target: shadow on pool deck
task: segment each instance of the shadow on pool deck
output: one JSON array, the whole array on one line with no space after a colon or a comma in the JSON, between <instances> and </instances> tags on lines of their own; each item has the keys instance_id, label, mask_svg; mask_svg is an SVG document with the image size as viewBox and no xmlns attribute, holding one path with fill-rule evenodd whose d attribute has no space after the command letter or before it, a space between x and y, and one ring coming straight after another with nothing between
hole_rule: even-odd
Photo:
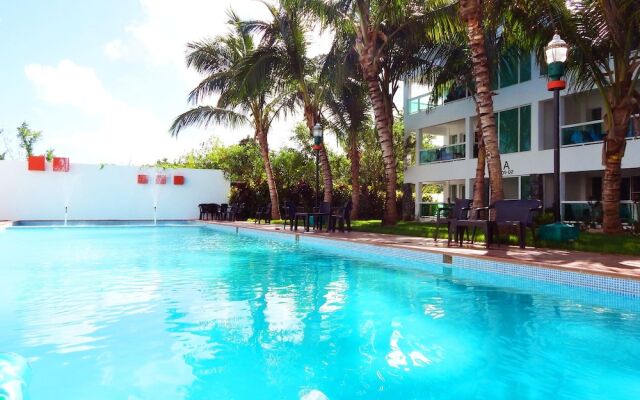
<instances>
[{"instance_id":1,"label":"shadow on pool deck","mask_svg":"<svg viewBox=\"0 0 640 400\"><path fill-rule=\"evenodd\" d=\"M279 224L256 224L252 222L245 222L199 221L213 224L228 225L283 234L298 234L368 244L462 256L468 256L497 261L522 263L541 267L640 280L640 256L603 254L554 249L536 248L529 248L523 249L504 245L487 250L484 246L467 244L463 247L447 247L446 239L436 242L430 238L424 238L385 234L361 232L305 232L301 229L294 231L286 230Z\"/></svg>"}]
</instances>

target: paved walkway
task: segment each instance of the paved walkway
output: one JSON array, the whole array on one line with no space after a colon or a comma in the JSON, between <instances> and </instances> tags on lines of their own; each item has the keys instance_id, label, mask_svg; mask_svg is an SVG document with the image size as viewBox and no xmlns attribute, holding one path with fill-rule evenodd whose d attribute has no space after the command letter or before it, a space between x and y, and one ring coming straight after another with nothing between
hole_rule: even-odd
<instances>
[{"instance_id":1,"label":"paved walkway","mask_svg":"<svg viewBox=\"0 0 640 400\"><path fill-rule=\"evenodd\" d=\"M284 230L280 224L264 224L260 225L249 222L230 222L206 221L210 223L237 226L241 228L255 229L283 234L294 234L309 235L353 242L408 249L462 256L470 256L497 261L502 261L533 265L546 268L552 268L594 274L628 278L640 280L640 254L636 256L617 255L561 250L529 248L524 249L504 246L488 250L480 246L468 244L463 247L447 247L446 239L436 242L430 238L423 238L395 235L360 232L330 233L324 232L304 232L301 228L297 231Z\"/></svg>"}]
</instances>

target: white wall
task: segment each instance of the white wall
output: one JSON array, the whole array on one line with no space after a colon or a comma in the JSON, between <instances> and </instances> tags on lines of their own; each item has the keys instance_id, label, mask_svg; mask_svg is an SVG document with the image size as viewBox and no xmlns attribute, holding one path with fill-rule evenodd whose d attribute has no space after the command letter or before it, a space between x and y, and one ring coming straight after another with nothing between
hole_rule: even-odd
<instances>
[{"instance_id":1,"label":"white wall","mask_svg":"<svg viewBox=\"0 0 640 400\"><path fill-rule=\"evenodd\" d=\"M157 219L193 219L198 217L199 213L197 205L201 203L223 203L227 201L230 185L221 171L188 169L164 170L147 167L77 164L71 163L69 172L54 172L49 162L46 171L28 171L26 161L0 161L0 220L64 220L64 207L68 206L68 220L153 220L154 213L153 206L157 203ZM155 185L155 174L167 175L167 183L163 185ZM137 174L145 174L149 176L149 183L145 185L137 183ZM173 185L173 175L181 175L185 177L185 185Z\"/></svg>"}]
</instances>

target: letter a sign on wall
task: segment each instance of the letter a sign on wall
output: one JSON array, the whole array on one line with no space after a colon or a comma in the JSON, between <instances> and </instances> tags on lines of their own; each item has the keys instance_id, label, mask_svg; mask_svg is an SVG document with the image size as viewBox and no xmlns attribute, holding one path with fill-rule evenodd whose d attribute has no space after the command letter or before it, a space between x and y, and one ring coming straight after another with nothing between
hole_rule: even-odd
<instances>
[{"instance_id":1,"label":"letter a sign on wall","mask_svg":"<svg viewBox=\"0 0 640 400\"><path fill-rule=\"evenodd\" d=\"M503 177L505 175L512 175L514 174L514 170L510 168L509 162L507 161L505 161L503 166L502 173Z\"/></svg>"}]
</instances>

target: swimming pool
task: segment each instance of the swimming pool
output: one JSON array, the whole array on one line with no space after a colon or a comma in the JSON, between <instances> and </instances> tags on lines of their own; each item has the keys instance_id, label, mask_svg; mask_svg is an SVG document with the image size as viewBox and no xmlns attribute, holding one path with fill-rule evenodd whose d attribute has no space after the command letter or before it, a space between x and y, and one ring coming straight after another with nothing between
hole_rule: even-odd
<instances>
[{"instance_id":1,"label":"swimming pool","mask_svg":"<svg viewBox=\"0 0 640 400\"><path fill-rule=\"evenodd\" d=\"M636 297L515 277L502 281L497 273L463 277L444 264L423 266L403 259L335 248L330 241L296 241L289 235L245 234L204 226L167 226L159 227L8 228L0 233L0 352L16 352L30 361L29 399L277 399L426 398L443 399L588 398L631 399L640 398L640 308Z\"/></svg>"}]
</instances>

